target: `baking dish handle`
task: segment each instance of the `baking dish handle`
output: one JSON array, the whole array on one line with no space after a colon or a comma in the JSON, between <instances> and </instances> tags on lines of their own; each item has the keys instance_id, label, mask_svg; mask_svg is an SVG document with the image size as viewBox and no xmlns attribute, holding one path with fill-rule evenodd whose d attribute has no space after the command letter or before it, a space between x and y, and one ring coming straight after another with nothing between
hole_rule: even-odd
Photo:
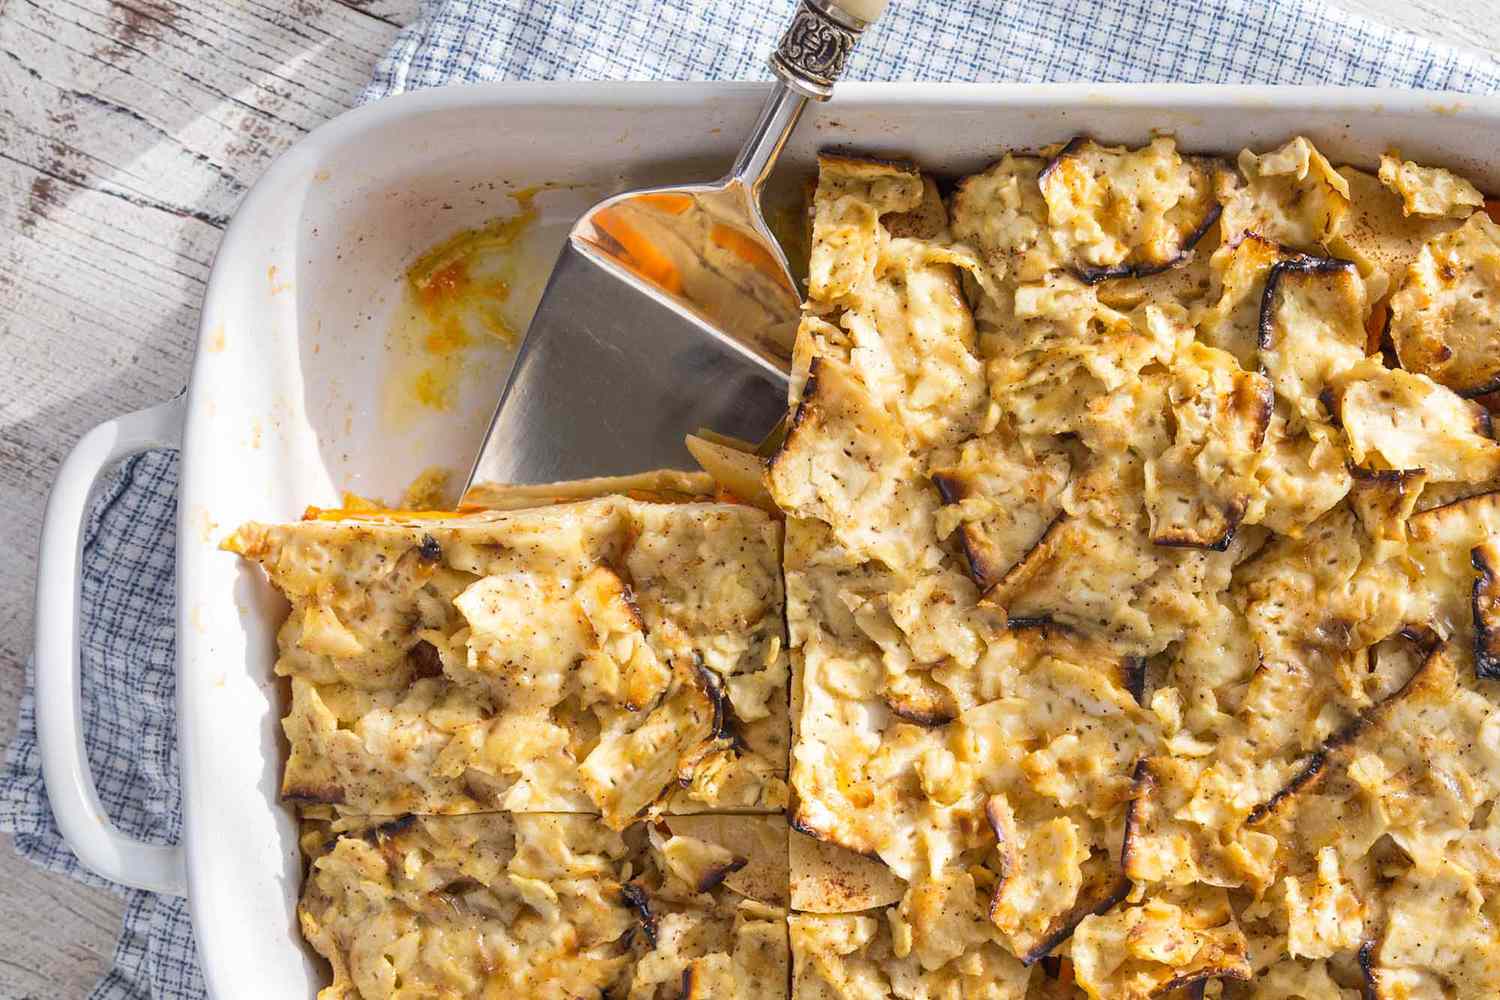
<instances>
[{"instance_id":1,"label":"baking dish handle","mask_svg":"<svg viewBox=\"0 0 1500 1000\"><path fill-rule=\"evenodd\" d=\"M105 878L131 887L178 896L186 895L185 865L181 847L146 844L129 837L112 824L99 799L85 749L82 729L79 624L81 551L92 489L100 476L116 460L148 449L181 446L185 399L181 396L171 401L110 420L94 428L76 444L63 463L49 497L43 523L36 597L35 650L35 692L37 725L44 777L53 814L63 837L82 864Z\"/></svg>"}]
</instances>

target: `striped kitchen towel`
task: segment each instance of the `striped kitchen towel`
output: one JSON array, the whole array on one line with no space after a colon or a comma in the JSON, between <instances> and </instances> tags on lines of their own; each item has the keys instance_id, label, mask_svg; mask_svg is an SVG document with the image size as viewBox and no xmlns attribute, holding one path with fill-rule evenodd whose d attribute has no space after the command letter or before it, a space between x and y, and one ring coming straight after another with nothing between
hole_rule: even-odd
<instances>
[{"instance_id":1,"label":"striped kitchen towel","mask_svg":"<svg viewBox=\"0 0 1500 1000\"><path fill-rule=\"evenodd\" d=\"M1317 0L947 0L894 0L886 18L863 39L846 75L851 79L1001 81L1164 81L1222 83L1346 84L1479 92L1500 90L1500 63L1386 28ZM159 452L129 460L100 496L90 520L84 554L84 710L90 755L101 797L121 828L147 840L171 843L181 827L174 740L172 599L176 456ZM719 3L712 0L424 0L420 13L379 64L365 101L424 86L509 79L763 79L765 62L794 0ZM113 969L92 994L104 1000L184 1000L205 996L184 901L119 888L129 902ZM93 882L59 840L42 785L31 695L26 695L0 784L0 829L13 834L17 850L47 868Z\"/></svg>"}]
</instances>

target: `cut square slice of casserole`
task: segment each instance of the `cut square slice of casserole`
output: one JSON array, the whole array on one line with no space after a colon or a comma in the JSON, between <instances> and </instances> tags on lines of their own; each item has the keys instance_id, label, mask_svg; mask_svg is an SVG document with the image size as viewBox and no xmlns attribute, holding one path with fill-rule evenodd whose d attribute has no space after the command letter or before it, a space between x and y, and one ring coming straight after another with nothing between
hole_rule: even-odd
<instances>
[{"instance_id":1,"label":"cut square slice of casserole","mask_svg":"<svg viewBox=\"0 0 1500 1000\"><path fill-rule=\"evenodd\" d=\"M789 967L786 920L786 824L777 816L687 816L612 830L594 815L489 813L461 816L310 820L303 825L302 846L311 866L298 909L302 933L333 966L334 980L319 1000L432 996L563 998L606 996L644 1000L666 995L715 1000L786 996Z\"/></svg>"},{"instance_id":2,"label":"cut square slice of casserole","mask_svg":"<svg viewBox=\"0 0 1500 1000\"><path fill-rule=\"evenodd\" d=\"M788 667L784 647L779 523L758 509L735 504L647 502L611 497L534 509L441 517L356 517L278 525L246 524L228 546L259 563L292 606L278 637L277 674L291 678L291 706L283 724L291 748L282 788L285 798L359 815L450 814L497 810L599 813L617 830L646 812L778 811L786 801Z\"/></svg>"}]
</instances>

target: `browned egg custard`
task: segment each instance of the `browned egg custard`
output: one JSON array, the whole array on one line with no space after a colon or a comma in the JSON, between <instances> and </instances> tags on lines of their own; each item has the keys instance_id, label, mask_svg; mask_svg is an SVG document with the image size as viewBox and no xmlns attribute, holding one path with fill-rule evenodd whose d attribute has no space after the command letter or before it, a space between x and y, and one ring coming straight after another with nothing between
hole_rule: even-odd
<instances>
[{"instance_id":1,"label":"browned egg custard","mask_svg":"<svg viewBox=\"0 0 1500 1000\"><path fill-rule=\"evenodd\" d=\"M276 670L292 680L284 796L301 811L309 870L299 911L304 934L334 971L321 1000L552 997L850 1000L1140 1000L1156 996L1323 1000L1462 1000L1500 995L1500 458L1485 400L1500 387L1500 233L1475 186L1451 171L1384 156L1378 174L1331 165L1305 137L1231 161L1184 154L1165 136L1134 150L1078 139L1035 156L1010 155L944 194L915 165L825 156L811 203L812 249L785 439L762 465L747 446L709 436L689 444L709 471L632 484L493 491L495 510L467 515L344 512L283 526L245 525L230 546L260 563L291 605Z\"/></svg>"}]
</instances>

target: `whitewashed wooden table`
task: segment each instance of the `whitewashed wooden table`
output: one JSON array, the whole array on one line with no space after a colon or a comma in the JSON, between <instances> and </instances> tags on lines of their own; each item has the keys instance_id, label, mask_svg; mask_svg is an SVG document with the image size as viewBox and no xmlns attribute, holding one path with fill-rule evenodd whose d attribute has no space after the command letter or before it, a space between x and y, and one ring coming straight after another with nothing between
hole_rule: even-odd
<instances>
[{"instance_id":1,"label":"whitewashed wooden table","mask_svg":"<svg viewBox=\"0 0 1500 1000\"><path fill-rule=\"evenodd\" d=\"M46 491L65 449L101 419L171 397L186 384L199 302L220 234L241 197L273 157L309 130L349 106L397 30L414 16L417 0L0 0L0 407L0 741L11 737L30 638L35 548ZM70 998L85 995L109 963L122 911L116 898L37 871L0 846L0 998ZM1493 0L1336 0L1347 8L1439 40L1500 56L1500 23Z\"/></svg>"}]
</instances>

